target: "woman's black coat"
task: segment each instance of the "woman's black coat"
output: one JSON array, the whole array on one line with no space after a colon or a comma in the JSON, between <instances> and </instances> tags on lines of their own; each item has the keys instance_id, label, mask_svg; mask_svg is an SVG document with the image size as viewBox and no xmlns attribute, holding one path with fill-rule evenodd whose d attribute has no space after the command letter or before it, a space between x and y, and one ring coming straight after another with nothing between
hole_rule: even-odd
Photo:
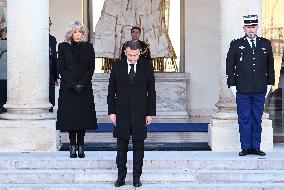
<instances>
[{"instance_id":1,"label":"woman's black coat","mask_svg":"<svg viewBox=\"0 0 284 190\"><path fill-rule=\"evenodd\" d=\"M95 107L94 98L91 81L95 66L95 55L92 43L82 42L78 44L71 44L64 42L59 44L58 49L58 70L61 77L61 83L59 93L58 107L57 118L57 122L56 129L65 131L78 130L84 130L97 129L97 123ZM83 87L81 92L76 92L75 87L77 85L82 85Z\"/></svg>"}]
</instances>

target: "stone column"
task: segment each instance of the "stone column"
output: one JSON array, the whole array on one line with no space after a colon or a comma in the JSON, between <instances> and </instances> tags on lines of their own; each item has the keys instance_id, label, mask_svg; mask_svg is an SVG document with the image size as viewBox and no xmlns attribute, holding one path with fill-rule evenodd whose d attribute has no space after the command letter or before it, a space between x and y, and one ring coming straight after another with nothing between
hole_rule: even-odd
<instances>
[{"instance_id":1,"label":"stone column","mask_svg":"<svg viewBox=\"0 0 284 190\"><path fill-rule=\"evenodd\" d=\"M7 62L7 103L3 106L7 109L7 113L0 115L0 132L1 136L0 145L0 151L55 151L56 147L57 135L55 127L55 119L54 115L48 112L51 105L48 98L49 82L49 60L48 56L49 46L48 28L49 6L49 0L27 0L23 1L13 0L7 0L7 20L8 38L7 51L8 55Z\"/></svg>"},{"instance_id":2,"label":"stone column","mask_svg":"<svg viewBox=\"0 0 284 190\"><path fill-rule=\"evenodd\" d=\"M235 98L227 85L226 78L226 58L230 43L234 39L244 36L243 28L243 15L256 14L259 16L260 27L258 33L261 37L261 26L262 0L253 0L249 1L243 0L220 0L220 28L219 26L220 34L220 52L219 75L220 88L219 95L219 100L216 105L218 108L218 112L214 114L209 127L209 144L211 147L212 151L238 151L241 149L238 123L237 118ZM273 133L271 120L268 120L268 115L264 113L263 120L263 127L261 148L264 150L272 150L273 146Z\"/></svg>"}]
</instances>

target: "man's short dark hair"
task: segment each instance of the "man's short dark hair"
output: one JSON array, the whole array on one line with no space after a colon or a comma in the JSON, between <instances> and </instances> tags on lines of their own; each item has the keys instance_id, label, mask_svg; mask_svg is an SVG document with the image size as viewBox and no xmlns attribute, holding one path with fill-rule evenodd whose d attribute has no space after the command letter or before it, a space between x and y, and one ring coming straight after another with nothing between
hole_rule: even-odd
<instances>
[{"instance_id":1,"label":"man's short dark hair","mask_svg":"<svg viewBox=\"0 0 284 190\"><path fill-rule=\"evenodd\" d=\"M137 49L141 50L141 47L139 43L135 41L127 41L125 44L125 49L129 47L131 50L137 50Z\"/></svg>"},{"instance_id":2,"label":"man's short dark hair","mask_svg":"<svg viewBox=\"0 0 284 190\"><path fill-rule=\"evenodd\" d=\"M131 34L134 29L140 30L139 31L141 34L141 28L136 26L134 26L133 28L132 26L131 32Z\"/></svg>"}]
</instances>

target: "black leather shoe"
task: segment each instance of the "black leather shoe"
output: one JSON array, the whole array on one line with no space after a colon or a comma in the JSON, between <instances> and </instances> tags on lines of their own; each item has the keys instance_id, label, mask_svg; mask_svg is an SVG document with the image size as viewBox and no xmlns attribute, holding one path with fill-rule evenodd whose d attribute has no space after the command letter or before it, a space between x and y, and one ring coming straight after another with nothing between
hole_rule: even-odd
<instances>
[{"instance_id":1,"label":"black leather shoe","mask_svg":"<svg viewBox=\"0 0 284 190\"><path fill-rule=\"evenodd\" d=\"M252 149L252 154L261 156L265 156L267 154L259 149Z\"/></svg>"},{"instance_id":2,"label":"black leather shoe","mask_svg":"<svg viewBox=\"0 0 284 190\"><path fill-rule=\"evenodd\" d=\"M134 178L133 181L133 186L136 187L141 187L142 185L140 178Z\"/></svg>"},{"instance_id":3,"label":"black leather shoe","mask_svg":"<svg viewBox=\"0 0 284 190\"><path fill-rule=\"evenodd\" d=\"M0 114L7 112L7 110L3 107L1 108L0 109Z\"/></svg>"},{"instance_id":4,"label":"black leather shoe","mask_svg":"<svg viewBox=\"0 0 284 190\"><path fill-rule=\"evenodd\" d=\"M70 158L76 158L77 157L76 150L76 146L74 145L70 145Z\"/></svg>"},{"instance_id":5,"label":"black leather shoe","mask_svg":"<svg viewBox=\"0 0 284 190\"><path fill-rule=\"evenodd\" d=\"M78 157L80 158L84 158L85 157L84 150L84 146L78 146Z\"/></svg>"},{"instance_id":6,"label":"black leather shoe","mask_svg":"<svg viewBox=\"0 0 284 190\"><path fill-rule=\"evenodd\" d=\"M251 151L243 149L240 153L239 151L239 156L245 156L251 153L249 152Z\"/></svg>"},{"instance_id":7,"label":"black leather shoe","mask_svg":"<svg viewBox=\"0 0 284 190\"><path fill-rule=\"evenodd\" d=\"M125 185L125 180L117 179L114 185L116 187L120 187L124 185Z\"/></svg>"}]
</instances>

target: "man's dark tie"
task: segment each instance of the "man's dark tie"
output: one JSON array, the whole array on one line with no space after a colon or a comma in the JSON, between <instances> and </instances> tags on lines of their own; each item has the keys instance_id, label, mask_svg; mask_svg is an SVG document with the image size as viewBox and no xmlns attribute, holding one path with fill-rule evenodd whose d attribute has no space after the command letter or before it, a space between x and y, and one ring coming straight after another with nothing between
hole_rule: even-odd
<instances>
[{"instance_id":1,"label":"man's dark tie","mask_svg":"<svg viewBox=\"0 0 284 190\"><path fill-rule=\"evenodd\" d=\"M129 73L129 77L131 84L133 84L134 78L135 77L134 64L130 64L131 68Z\"/></svg>"},{"instance_id":2,"label":"man's dark tie","mask_svg":"<svg viewBox=\"0 0 284 190\"><path fill-rule=\"evenodd\" d=\"M256 47L253 39L250 40L252 44L252 49L254 50Z\"/></svg>"}]
</instances>

